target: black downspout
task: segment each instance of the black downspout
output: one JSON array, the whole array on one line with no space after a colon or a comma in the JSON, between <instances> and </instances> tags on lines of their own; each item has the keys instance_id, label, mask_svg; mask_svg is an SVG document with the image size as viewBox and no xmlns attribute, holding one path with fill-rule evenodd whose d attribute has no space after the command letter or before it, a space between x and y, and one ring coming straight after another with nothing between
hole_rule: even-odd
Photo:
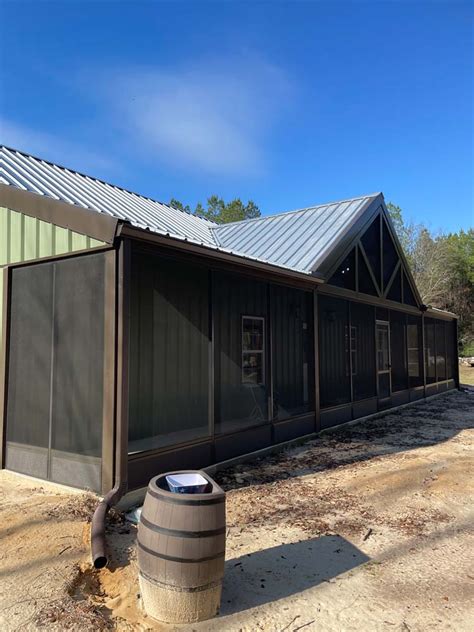
<instances>
[{"instance_id":1,"label":"black downspout","mask_svg":"<svg viewBox=\"0 0 474 632\"><path fill-rule=\"evenodd\" d=\"M115 458L115 482L114 486L99 503L93 515L91 527L91 554L94 567L98 569L103 568L107 565L108 559L106 551L105 530L106 517L110 508L118 502L128 489L128 381L129 365L128 361L129 343L129 312L130 247L129 240L123 240L119 243L117 262L117 272L116 349L116 395Z\"/></svg>"}]
</instances>

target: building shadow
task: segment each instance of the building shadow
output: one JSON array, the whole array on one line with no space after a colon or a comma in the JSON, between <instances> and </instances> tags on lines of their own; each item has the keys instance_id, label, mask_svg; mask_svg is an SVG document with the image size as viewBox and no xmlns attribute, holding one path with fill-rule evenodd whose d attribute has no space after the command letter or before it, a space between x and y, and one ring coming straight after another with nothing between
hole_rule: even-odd
<instances>
[{"instance_id":1,"label":"building shadow","mask_svg":"<svg viewBox=\"0 0 474 632\"><path fill-rule=\"evenodd\" d=\"M367 562L370 558L343 537L336 535L330 535L294 543L284 544L245 555L226 561L220 616L226 616L287 597L315 587Z\"/></svg>"}]
</instances>

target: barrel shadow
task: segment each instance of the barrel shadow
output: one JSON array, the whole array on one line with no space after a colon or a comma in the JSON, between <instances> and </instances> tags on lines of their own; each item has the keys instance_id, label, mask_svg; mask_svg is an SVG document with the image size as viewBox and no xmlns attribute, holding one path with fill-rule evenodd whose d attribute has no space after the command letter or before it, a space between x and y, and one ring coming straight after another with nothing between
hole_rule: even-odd
<instances>
[{"instance_id":1,"label":"barrel shadow","mask_svg":"<svg viewBox=\"0 0 474 632\"><path fill-rule=\"evenodd\" d=\"M226 563L220 614L224 616L239 612L293 595L314 587L367 562L370 558L340 535L321 537L299 542L281 545L229 560Z\"/></svg>"}]
</instances>

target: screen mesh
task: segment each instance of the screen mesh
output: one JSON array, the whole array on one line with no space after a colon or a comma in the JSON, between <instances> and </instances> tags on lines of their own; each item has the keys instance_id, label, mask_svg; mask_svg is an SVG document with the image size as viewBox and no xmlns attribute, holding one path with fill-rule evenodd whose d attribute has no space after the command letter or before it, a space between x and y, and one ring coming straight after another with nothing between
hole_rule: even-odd
<instances>
[{"instance_id":1,"label":"screen mesh","mask_svg":"<svg viewBox=\"0 0 474 632\"><path fill-rule=\"evenodd\" d=\"M359 400L371 397L376 395L375 350L375 310L373 306L357 303L351 303L351 344L353 387L353 392L354 400Z\"/></svg>"},{"instance_id":2,"label":"screen mesh","mask_svg":"<svg viewBox=\"0 0 474 632\"><path fill-rule=\"evenodd\" d=\"M92 256L62 261L55 269L55 290L54 305L55 323L52 422L52 449L92 456L100 456L102 432L103 368L104 329L104 265L102 257Z\"/></svg>"},{"instance_id":3,"label":"screen mesh","mask_svg":"<svg viewBox=\"0 0 474 632\"><path fill-rule=\"evenodd\" d=\"M272 290L272 334L274 371L273 376L274 415L279 419L283 419L313 410L313 356L313 325L312 294L304 291L280 286L275 286Z\"/></svg>"},{"instance_id":4,"label":"screen mesh","mask_svg":"<svg viewBox=\"0 0 474 632\"><path fill-rule=\"evenodd\" d=\"M320 296L318 308L319 324L320 391L321 407L327 407L350 402L350 380L348 302L346 301L326 296Z\"/></svg>"},{"instance_id":5,"label":"screen mesh","mask_svg":"<svg viewBox=\"0 0 474 632\"><path fill-rule=\"evenodd\" d=\"M12 270L11 285L11 328L9 342L7 417L7 467L26 473L73 485L100 489L102 425L104 328L104 274L105 256L101 254L87 256L33 265Z\"/></svg>"},{"instance_id":6,"label":"screen mesh","mask_svg":"<svg viewBox=\"0 0 474 632\"><path fill-rule=\"evenodd\" d=\"M394 311L390 311L390 332L391 354L391 369L392 391L396 392L407 388L408 384L406 341L406 317L402 312Z\"/></svg>"}]
</instances>

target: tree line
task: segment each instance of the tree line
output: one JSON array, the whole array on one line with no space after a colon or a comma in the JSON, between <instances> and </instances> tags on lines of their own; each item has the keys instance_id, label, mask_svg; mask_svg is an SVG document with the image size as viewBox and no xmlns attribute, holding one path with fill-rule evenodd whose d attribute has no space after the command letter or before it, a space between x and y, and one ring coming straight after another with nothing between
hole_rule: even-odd
<instances>
[{"instance_id":1,"label":"tree line","mask_svg":"<svg viewBox=\"0 0 474 632\"><path fill-rule=\"evenodd\" d=\"M406 256L424 304L453 312L459 316L459 338L461 355L474 355L474 229L452 233L433 232L424 224L405 221L401 207L389 202L387 208ZM226 203L220 196L214 195L208 198L205 205L198 203L194 209L173 198L170 202L171 206L221 224L257 218L261 216L260 208L250 199L246 204L239 197Z\"/></svg>"}]
</instances>

